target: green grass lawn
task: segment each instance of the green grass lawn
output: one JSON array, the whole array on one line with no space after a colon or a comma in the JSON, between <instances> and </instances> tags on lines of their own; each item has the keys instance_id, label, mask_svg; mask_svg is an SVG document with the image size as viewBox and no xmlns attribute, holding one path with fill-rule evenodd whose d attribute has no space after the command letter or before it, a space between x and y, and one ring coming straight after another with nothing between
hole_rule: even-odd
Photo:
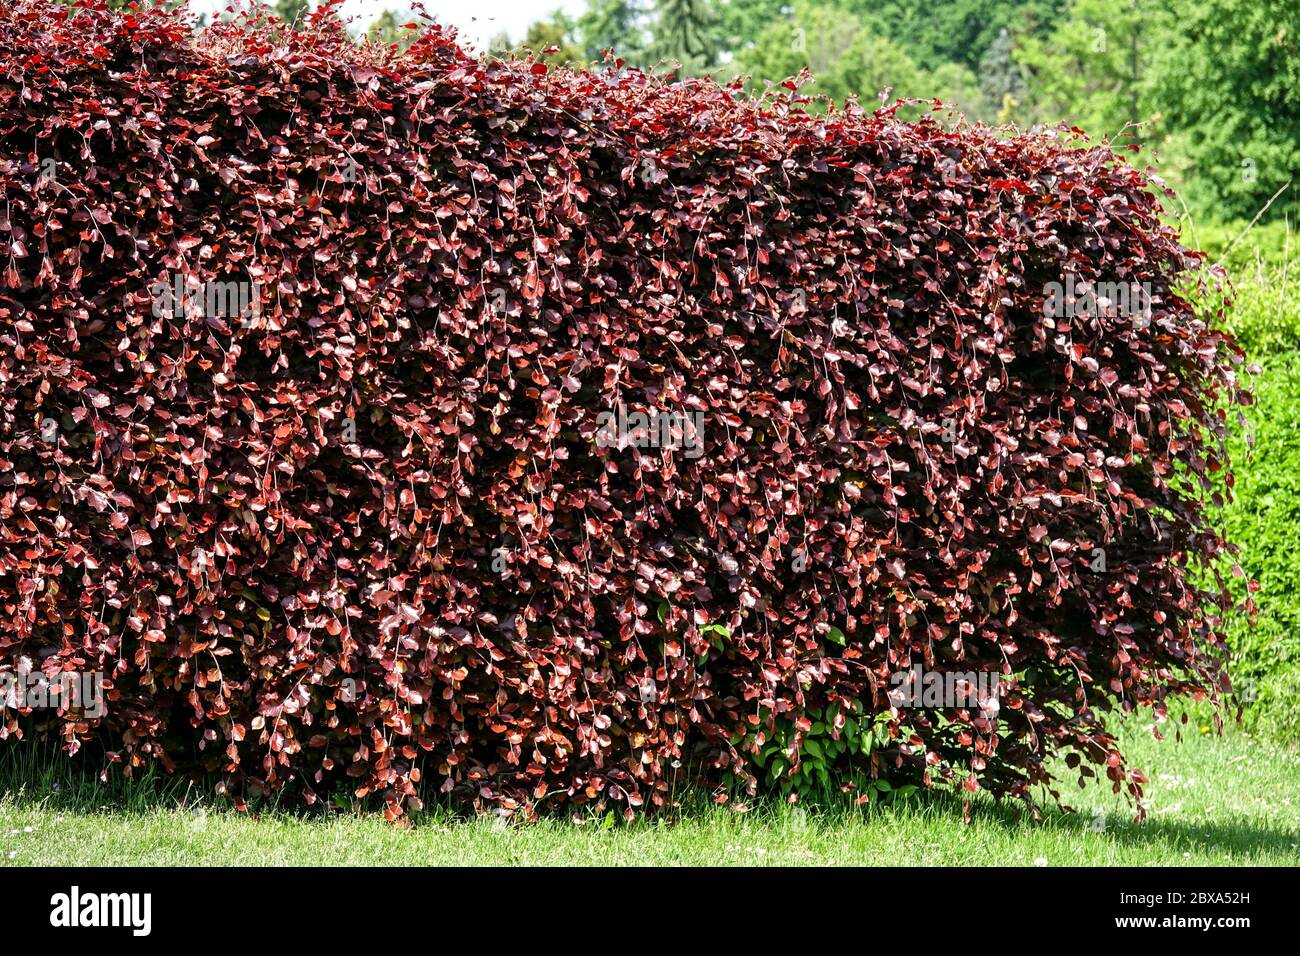
<instances>
[{"instance_id":1,"label":"green grass lawn","mask_svg":"<svg viewBox=\"0 0 1300 956\"><path fill-rule=\"evenodd\" d=\"M199 799L185 785L149 783L97 785L73 778L61 764L9 756L0 784L0 865L168 865L421 864L786 865L833 864L902 865L1296 865L1300 860L1300 753L1230 730L1221 738L1188 728L1182 741L1156 742L1135 719L1125 731L1126 753L1151 776L1149 820L1138 826L1123 799L1098 785L1071 794L1077 815L1047 809L1039 822L1017 804L999 806L977 799L971 825L963 824L960 800L932 795L894 806L798 808L763 804L746 812L705 804L682 812L675 820L608 825L598 818L579 826L566 819L518 825L491 819L462 821L441 810L418 815L413 828L392 827L377 816L345 813L237 812L217 800Z\"/></svg>"}]
</instances>

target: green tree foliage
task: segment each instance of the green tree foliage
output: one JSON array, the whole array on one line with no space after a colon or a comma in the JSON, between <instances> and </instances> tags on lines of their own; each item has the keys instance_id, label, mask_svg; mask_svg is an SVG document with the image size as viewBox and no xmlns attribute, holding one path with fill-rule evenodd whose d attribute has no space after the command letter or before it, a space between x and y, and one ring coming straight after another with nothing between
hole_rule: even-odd
<instances>
[{"instance_id":1,"label":"green tree foliage","mask_svg":"<svg viewBox=\"0 0 1300 956\"><path fill-rule=\"evenodd\" d=\"M891 89L891 99L902 97L937 98L975 114L982 109L974 74L959 63L943 63L933 72L924 71L900 45L872 30L866 19L826 3L813 3L800 1L787 17L771 22L758 36L752 46L736 54L735 69L738 74L750 76L753 88L761 89L765 80L779 81L808 69L815 79L805 90L839 101L856 94L868 105L885 89Z\"/></svg>"},{"instance_id":2,"label":"green tree foliage","mask_svg":"<svg viewBox=\"0 0 1300 956\"><path fill-rule=\"evenodd\" d=\"M492 48L495 53L502 53L509 50L518 55L530 55L543 62L553 65L578 65L588 62L584 51L576 39L577 25L574 20L558 9L549 19L535 22L530 26L521 43L511 47L504 35L493 41Z\"/></svg>"},{"instance_id":3,"label":"green tree foliage","mask_svg":"<svg viewBox=\"0 0 1300 956\"><path fill-rule=\"evenodd\" d=\"M286 23L293 24L298 22L310 12L311 6L309 0L278 0L271 6L276 15Z\"/></svg>"},{"instance_id":4,"label":"green tree foliage","mask_svg":"<svg viewBox=\"0 0 1300 956\"><path fill-rule=\"evenodd\" d=\"M1300 211L1296 188L1300 186L1300 4L1293 0L1172 0L1174 8L1154 80L1155 94L1171 128L1180 131L1178 145L1188 159L1188 169L1196 184L1191 196L1198 211L1220 220L1253 216L1290 179L1293 185L1278 201L1273 213Z\"/></svg>"},{"instance_id":5,"label":"green tree foliage","mask_svg":"<svg viewBox=\"0 0 1300 956\"><path fill-rule=\"evenodd\" d=\"M1028 91L1023 66L1014 59L1014 42L1009 31L1003 29L984 54L979 66L979 84L981 95L988 111L1000 122L1009 122L1016 111L1027 99Z\"/></svg>"},{"instance_id":6,"label":"green tree foliage","mask_svg":"<svg viewBox=\"0 0 1300 956\"><path fill-rule=\"evenodd\" d=\"M870 18L886 36L903 46L918 63L932 69L945 62L959 63L972 70L978 69L985 54L1004 29L1030 33L1044 29L1056 20L1065 0L929 0L925 3L912 0L840 0L845 9Z\"/></svg>"},{"instance_id":7,"label":"green tree foliage","mask_svg":"<svg viewBox=\"0 0 1300 956\"><path fill-rule=\"evenodd\" d=\"M1152 65L1168 34L1171 14L1168 0L1071 0L1057 28L1046 38L1030 34L1020 35L1013 56L1028 78L1030 100L1016 116L1022 121L1055 121L1064 119L1096 136L1114 136L1129 126L1126 138L1151 141L1161 135L1156 124L1161 116L1152 94L1153 76Z\"/></svg>"},{"instance_id":8,"label":"green tree foliage","mask_svg":"<svg viewBox=\"0 0 1300 956\"><path fill-rule=\"evenodd\" d=\"M920 96L936 98L948 105L957 107L971 120L993 121L995 113L988 106L980 88L976 74L961 63L941 63L927 73Z\"/></svg>"},{"instance_id":9,"label":"green tree foliage","mask_svg":"<svg viewBox=\"0 0 1300 956\"><path fill-rule=\"evenodd\" d=\"M775 21L787 19L791 9L792 0L718 0L717 8L725 49L736 55L754 45L757 38Z\"/></svg>"},{"instance_id":10,"label":"green tree foliage","mask_svg":"<svg viewBox=\"0 0 1300 956\"><path fill-rule=\"evenodd\" d=\"M630 63L639 64L644 60L648 44L646 25L648 14L646 6L641 0L590 0L587 8L576 20L577 41L587 61L598 61L605 50L613 49L615 54Z\"/></svg>"},{"instance_id":11,"label":"green tree foliage","mask_svg":"<svg viewBox=\"0 0 1300 956\"><path fill-rule=\"evenodd\" d=\"M367 37L372 41L385 44L396 44L403 49L409 47L418 35L418 31L405 28L405 24L417 21L412 13L399 14L390 9L386 9L373 20L366 33Z\"/></svg>"},{"instance_id":12,"label":"green tree foliage","mask_svg":"<svg viewBox=\"0 0 1300 956\"><path fill-rule=\"evenodd\" d=\"M657 59L679 62L685 74L698 73L716 65L723 46L723 32L721 20L712 0L658 0L653 25L652 55Z\"/></svg>"},{"instance_id":13,"label":"green tree foliage","mask_svg":"<svg viewBox=\"0 0 1300 956\"><path fill-rule=\"evenodd\" d=\"M757 88L765 80L777 81L796 75L805 68L813 74L814 81L805 91L826 96L838 101L856 93L869 98L890 86L898 96L913 94L920 86L921 72L906 52L886 38L873 35L859 18L826 4L799 2L789 18L774 21L763 30L751 47L736 56L737 73L750 74Z\"/></svg>"}]
</instances>

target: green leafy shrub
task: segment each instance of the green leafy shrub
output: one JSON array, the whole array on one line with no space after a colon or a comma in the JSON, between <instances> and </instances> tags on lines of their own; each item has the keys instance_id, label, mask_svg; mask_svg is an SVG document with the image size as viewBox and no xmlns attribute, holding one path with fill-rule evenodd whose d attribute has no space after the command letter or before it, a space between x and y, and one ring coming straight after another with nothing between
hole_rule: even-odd
<instances>
[{"instance_id":1,"label":"green leafy shrub","mask_svg":"<svg viewBox=\"0 0 1300 956\"><path fill-rule=\"evenodd\" d=\"M1256 381L1258 405L1249 416L1255 444L1250 460L1245 460L1246 434L1238 427L1232 439L1232 458L1244 462L1236 475L1237 502L1225 511L1227 536L1241 546L1240 563L1248 578L1258 582L1259 590L1254 596L1260 612L1253 628L1243 618L1228 621L1229 642L1234 654L1233 683L1242 704L1245 725L1291 743L1300 741L1300 705L1294 692L1300 684L1300 562L1296 558L1300 533L1300 350L1267 355L1252 355L1263 369Z\"/></svg>"},{"instance_id":2,"label":"green leafy shrub","mask_svg":"<svg viewBox=\"0 0 1300 956\"><path fill-rule=\"evenodd\" d=\"M1259 358L1300 348L1300 270L1293 272L1273 272L1236 279L1232 289L1233 304L1228 311L1228 324L1251 359Z\"/></svg>"},{"instance_id":3,"label":"green leafy shrub","mask_svg":"<svg viewBox=\"0 0 1300 956\"><path fill-rule=\"evenodd\" d=\"M1195 228L1185 229L1182 238L1184 242L1205 252L1210 263L1221 263L1238 279L1254 277L1260 271L1267 273L1283 270L1289 261L1300 260L1300 237L1296 233L1295 226L1283 219L1250 225L1246 222L1233 222L1222 224L1197 224Z\"/></svg>"},{"instance_id":4,"label":"green leafy shrub","mask_svg":"<svg viewBox=\"0 0 1300 956\"><path fill-rule=\"evenodd\" d=\"M1243 617L1227 622L1233 657L1233 681L1245 726L1282 741L1300 742L1300 708L1293 691L1300 679L1300 570L1293 556L1300 536L1300 269L1289 266L1291 242L1284 222L1255 227L1243 236L1244 223L1197 228L1196 243L1207 252L1209 262L1223 262L1232 282L1202 300L1204 314L1223 310L1238 342L1261 370L1255 382L1257 406L1248 411L1245 427L1230 413L1232 458L1243 463L1236 474L1235 502L1225 511L1226 534L1241 547L1240 562L1246 577L1236 583L1238 596L1245 596L1246 580L1258 581L1259 591L1253 596L1259 612L1253 628ZM1255 445L1247 458L1248 440Z\"/></svg>"}]
</instances>

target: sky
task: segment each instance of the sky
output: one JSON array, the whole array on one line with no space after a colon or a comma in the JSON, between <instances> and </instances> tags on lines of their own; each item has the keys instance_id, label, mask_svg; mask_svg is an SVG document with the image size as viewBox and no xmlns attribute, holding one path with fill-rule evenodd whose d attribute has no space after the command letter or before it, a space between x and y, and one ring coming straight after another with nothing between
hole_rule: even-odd
<instances>
[{"instance_id":1,"label":"sky","mask_svg":"<svg viewBox=\"0 0 1300 956\"><path fill-rule=\"evenodd\" d=\"M424 0L425 10L440 23L456 27L461 38L468 45L480 50L485 49L489 41L503 31L514 41L520 41L531 22L546 18L559 8L572 15L579 13L585 8L585 0ZM408 9L407 0L346 0L343 9L345 16L356 16L358 24L366 24L385 9L390 8L400 14ZM231 0L190 0L190 7L196 12L209 12L225 8Z\"/></svg>"}]
</instances>

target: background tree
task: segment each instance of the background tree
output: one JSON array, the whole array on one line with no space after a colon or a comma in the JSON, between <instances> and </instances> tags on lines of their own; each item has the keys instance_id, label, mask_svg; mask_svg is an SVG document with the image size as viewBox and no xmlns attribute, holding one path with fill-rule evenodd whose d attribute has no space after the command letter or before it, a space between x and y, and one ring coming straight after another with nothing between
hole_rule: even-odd
<instances>
[{"instance_id":1,"label":"background tree","mask_svg":"<svg viewBox=\"0 0 1300 956\"><path fill-rule=\"evenodd\" d=\"M938 98L974 114L981 106L975 76L960 63L942 63L932 74L921 68L901 45L874 31L864 18L833 4L799 2L788 15L769 23L752 45L736 54L734 69L738 75L750 75L753 89L762 89L765 80L778 81L795 75L807 67L815 79L805 90L840 101L857 93L869 107L880 92L890 87L892 97Z\"/></svg>"},{"instance_id":2,"label":"background tree","mask_svg":"<svg viewBox=\"0 0 1300 956\"><path fill-rule=\"evenodd\" d=\"M1161 133L1153 126L1159 114L1152 95L1152 60L1169 35L1171 11L1168 0L1071 0L1057 28L1045 39L1029 34L1022 35L1014 51L1015 60L1031 78L1031 102L1021 120L1056 120L1064 117L1096 136L1115 136L1128 124L1140 124L1126 134L1132 139L1157 139Z\"/></svg>"},{"instance_id":3,"label":"background tree","mask_svg":"<svg viewBox=\"0 0 1300 956\"><path fill-rule=\"evenodd\" d=\"M679 62L685 74L699 73L716 65L723 46L722 25L716 10L710 0L658 0L654 19L652 55L657 59Z\"/></svg>"},{"instance_id":4,"label":"background tree","mask_svg":"<svg viewBox=\"0 0 1300 956\"><path fill-rule=\"evenodd\" d=\"M788 20L792 10L793 0L719 0L716 7L719 20L719 27L724 49L736 56L754 45L760 35L774 22Z\"/></svg>"},{"instance_id":5,"label":"background tree","mask_svg":"<svg viewBox=\"0 0 1300 956\"><path fill-rule=\"evenodd\" d=\"M536 22L531 25L522 41L512 49L519 55L533 55L539 60L552 65L578 65L587 62L584 52L575 39L576 22L558 9L552 15L550 19ZM557 51L550 53L542 52L553 47Z\"/></svg>"},{"instance_id":6,"label":"background tree","mask_svg":"<svg viewBox=\"0 0 1300 956\"><path fill-rule=\"evenodd\" d=\"M400 14L386 8L379 16L374 19L366 32L367 37L373 41L385 44L395 44L404 49L412 45L419 34L418 30L407 29L405 24L419 21L410 11Z\"/></svg>"},{"instance_id":7,"label":"background tree","mask_svg":"<svg viewBox=\"0 0 1300 956\"><path fill-rule=\"evenodd\" d=\"M845 9L871 18L881 32L904 47L915 61L931 69L944 62L960 63L973 71L978 69L984 56L1004 29L1014 32L1038 32L1049 28L1057 19L1066 0L929 0L923 3L906 0L840 0Z\"/></svg>"},{"instance_id":8,"label":"background tree","mask_svg":"<svg viewBox=\"0 0 1300 956\"><path fill-rule=\"evenodd\" d=\"M287 24L295 24L311 11L310 0L277 0L271 7L276 15Z\"/></svg>"},{"instance_id":9,"label":"background tree","mask_svg":"<svg viewBox=\"0 0 1300 956\"><path fill-rule=\"evenodd\" d=\"M644 59L647 47L646 26L648 12L642 0L590 0L587 8L576 20L577 41L586 60L599 61L604 50L613 49L616 55L633 64L640 64Z\"/></svg>"},{"instance_id":10,"label":"background tree","mask_svg":"<svg viewBox=\"0 0 1300 956\"><path fill-rule=\"evenodd\" d=\"M1024 105L1028 95L1028 89L1022 65L1013 58L1014 41L1009 31L1004 28L986 51L979 64L979 86L986 113L1000 123L1011 122L1019 109Z\"/></svg>"},{"instance_id":11,"label":"background tree","mask_svg":"<svg viewBox=\"0 0 1300 956\"><path fill-rule=\"evenodd\" d=\"M1175 131L1173 148L1185 158L1188 175L1196 184L1190 195L1195 207L1219 220L1251 217L1290 179L1293 184L1275 204L1273 215L1300 212L1300 3L1292 0L1174 0L1173 12L1162 42L1152 84L1168 127Z\"/></svg>"}]
</instances>

